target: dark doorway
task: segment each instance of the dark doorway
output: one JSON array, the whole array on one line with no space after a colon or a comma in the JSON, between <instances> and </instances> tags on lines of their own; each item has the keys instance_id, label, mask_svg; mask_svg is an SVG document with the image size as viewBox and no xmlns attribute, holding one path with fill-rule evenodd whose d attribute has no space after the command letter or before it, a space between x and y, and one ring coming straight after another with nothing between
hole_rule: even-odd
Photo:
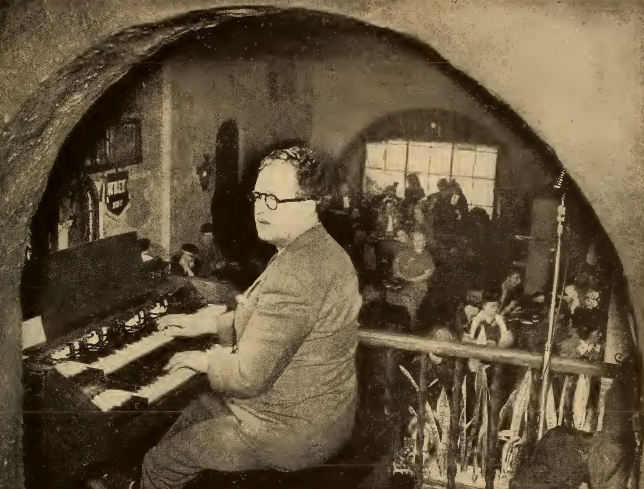
<instances>
[{"instance_id":1,"label":"dark doorway","mask_svg":"<svg viewBox=\"0 0 644 489\"><path fill-rule=\"evenodd\" d=\"M214 236L216 243L227 258L235 260L239 231L237 223L238 219L239 195L238 175L239 165L239 135L236 120L229 119L221 124L216 137L215 164L215 185L211 208L214 231Z\"/></svg>"}]
</instances>

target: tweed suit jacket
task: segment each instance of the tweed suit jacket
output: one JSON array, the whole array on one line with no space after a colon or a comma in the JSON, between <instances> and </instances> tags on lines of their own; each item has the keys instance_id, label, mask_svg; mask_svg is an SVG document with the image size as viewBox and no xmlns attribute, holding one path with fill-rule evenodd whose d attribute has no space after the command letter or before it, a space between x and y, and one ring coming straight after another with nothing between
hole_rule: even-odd
<instances>
[{"instance_id":1,"label":"tweed suit jacket","mask_svg":"<svg viewBox=\"0 0 644 489\"><path fill-rule=\"evenodd\" d=\"M357 384L355 362L358 329L357 318L362 303L356 272L348 255L319 223L304 233L272 259L265 271L242 296L235 313L234 326L237 339L236 353L222 349L213 353L208 374L212 389L222 394L229 409L238 420L240 431L249 444L255 447L264 462L278 469L294 470L322 462L334 454L349 437L354 423L357 398Z\"/></svg>"}]
</instances>

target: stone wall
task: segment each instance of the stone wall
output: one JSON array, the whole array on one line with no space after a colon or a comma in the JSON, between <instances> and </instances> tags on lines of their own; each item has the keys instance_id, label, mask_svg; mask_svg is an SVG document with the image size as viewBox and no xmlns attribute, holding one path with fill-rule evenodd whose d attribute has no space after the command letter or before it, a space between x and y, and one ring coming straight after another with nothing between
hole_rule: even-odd
<instances>
[{"instance_id":1,"label":"stone wall","mask_svg":"<svg viewBox=\"0 0 644 489\"><path fill-rule=\"evenodd\" d=\"M210 204L219 169L219 163L208 191L201 191L195 169L202 161L205 154L214 154L218 131L223 121L234 120L239 130L239 178L252 186L254 166L270 147L286 140L307 141L320 153L342 162L354 185L359 186L364 160L364 131L375 123L393 138L419 137L407 132L413 127L429 126L437 117L434 112L454 114L463 119L456 129L452 115L440 122L442 135L451 141L469 142L475 125L479 144L502 145L497 182L498 187L536 188L558 176L560 170L552 164L540 165L538 155L484 108L477 99L416 52L394 44L371 29L342 25L303 24L301 30L309 35L299 40L294 27L300 18L271 19L245 22L187 36L154 59L168 68L171 74L170 96L172 108L171 136L172 152L172 189L171 248L176 251L184 242L197 242L200 223L210 221ZM269 86L269 73L291 73L293 85L287 96L275 97ZM400 119L410 111L421 111L428 118L409 120L407 130L401 132Z\"/></svg>"},{"instance_id":2,"label":"stone wall","mask_svg":"<svg viewBox=\"0 0 644 489\"><path fill-rule=\"evenodd\" d=\"M379 0L276 0L270 4L279 7L301 7L345 15L412 36L439 53L509 105L515 112L501 111L512 121L517 114L553 149L592 204L621 257L629 279L640 326L644 323L644 271L642 211L644 207L644 189L642 119L643 10L630 10L642 2L597 2L579 3L495 2ZM20 435L20 316L18 286L28 225L59 148L69 131L91 104L135 62L189 30L217 24L219 12L206 9L238 5L267 5L260 1L146 0L56 1L34 0L20 3L1 20L0 61L4 76L0 78L0 221L4 226L0 241L0 348L0 414L4 430L0 445L0 487L19 487L21 478ZM494 103L482 91L482 104ZM194 9L205 9L199 14L185 14ZM644 336L639 328L640 345Z\"/></svg>"}]
</instances>

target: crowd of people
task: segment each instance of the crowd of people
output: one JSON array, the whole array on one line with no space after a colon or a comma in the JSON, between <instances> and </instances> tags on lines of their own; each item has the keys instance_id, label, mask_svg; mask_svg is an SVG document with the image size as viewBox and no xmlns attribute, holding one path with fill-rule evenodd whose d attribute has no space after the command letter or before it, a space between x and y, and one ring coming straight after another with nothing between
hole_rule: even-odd
<instances>
[{"instance_id":1,"label":"crowd of people","mask_svg":"<svg viewBox=\"0 0 644 489\"><path fill-rule=\"evenodd\" d=\"M485 305L481 296L495 297L499 305L498 316L508 314L518 307L521 296L521 270L512 268L512 264L506 261L507 254L500 252L501 243L495 238L487 211L480 207L470 207L458 183L444 178L438 182L436 193L425 195L417 175L409 174L403 198L397 196L398 184L389 185L380 195L357 196L346 184L342 186L338 195L320 204L323 220L333 236L347 249L359 274L364 298L368 305L378 311L375 315L383 317L383 307L392 306L404 309L406 318L401 321L407 324L411 332L425 332L440 324L448 324L457 329L460 337L469 330L473 317L463 316L463 311L482 311ZM495 327L501 321L494 321L487 329ZM455 324L467 320L465 324Z\"/></svg>"},{"instance_id":2,"label":"crowd of people","mask_svg":"<svg viewBox=\"0 0 644 489\"><path fill-rule=\"evenodd\" d=\"M400 331L428 336L440 331L460 341L500 347L519 347L542 352L547 330L547 312L551 295L541 292L526 297L523 288L523 269L511 263L503 241L494 231L487 211L479 206L470 208L459 183L444 178L437 183L437 192L426 195L416 174L409 174L403 197L398 196L398 183L392 184L376 195L363 195L344 182L336 192L318 201L318 214L326 229L349 254L358 273L364 304L362 316L369 325L392 325ZM215 242L213 224L206 223L201 226L198 244L184 243L168 264L171 273L179 276L238 281L242 287L256 278L267 264L251 260L247 265L227 260ZM594 359L599 355L601 340L600 328L576 327L577 323L588 323L586 292L579 292L580 286L570 282L563 297L566 305L560 315L562 324L555 342L555 350L568 357ZM140 239L143 262L154 259L149 253L150 240ZM541 319L528 327L516 318L521 316ZM579 343L586 347L582 355L578 352Z\"/></svg>"},{"instance_id":3,"label":"crowd of people","mask_svg":"<svg viewBox=\"0 0 644 489\"><path fill-rule=\"evenodd\" d=\"M342 208L325 207L328 226L349 252L360 275L367 313L363 318L363 325L414 334L438 341L459 342L499 348L515 348L543 354L547 340L552 293L544 290L526 295L524 288L524 269L513 261L506 247L507 239L495 231L486 209L469 205L457 182L446 180L438 182L438 192L426 196L416 176L412 174L408 179L403 198L397 196L398 185L390 185L380 195L363 198L341 199ZM566 276L563 290L556 298L555 333L551 349L556 356L601 363L604 359L606 300L600 282L586 279L577 269ZM522 368L469 359L460 371L466 397L462 400L470 426L464 439L478 447L472 457L486 458L488 447L481 448L474 440L487 428L475 414L476 406L482 406L479 376L486 376L496 403L506 400L512 390L519 387L524 375ZM385 400L393 396L394 404L416 406L418 393L397 369L398 365L417 380L420 366L416 356L398 352L391 358L397 367L388 373L379 372L372 378L381 379L385 386ZM428 391L428 402L437 407L439 393L452 388L457 360L430 354L432 374L439 380L437 387ZM401 408L401 427L413 423L414 415ZM564 388L562 378L553 379L554 396L561 396ZM599 382L588 385L588 394L594 401L599 394ZM572 427L572 415L565 414L564 429L577 433ZM414 438L405 432L400 454ZM345 185L340 195L351 194ZM491 422L499 422L496 411Z\"/></svg>"},{"instance_id":4,"label":"crowd of people","mask_svg":"<svg viewBox=\"0 0 644 489\"><path fill-rule=\"evenodd\" d=\"M165 261L159 257L150 253L150 240L146 238L139 239L139 246L143 263L146 268L153 271L160 270L165 270L176 276L185 277L195 277L208 280L223 281L229 282L236 288L243 289L259 275L266 265L255 257L251 257L242 264L227 258L222 252L215 239L215 232L212 223L208 222L201 225L198 239L196 243L189 242L183 243L178 251L172 255L169 261Z\"/></svg>"},{"instance_id":5,"label":"crowd of people","mask_svg":"<svg viewBox=\"0 0 644 489\"><path fill-rule=\"evenodd\" d=\"M399 184L395 182L376 195L364 195L343 184L335 195L322 201L319 209L323 222L331 234L348 251L359 274L364 301L363 320L370 326L384 326L408 333L432 336L438 331L456 340L505 348L515 347L538 353L543 352L547 335L551 292L543 290L527 295L524 290L524 268L513 261L508 238L497 231L486 209L469 205L459 183L444 178L437 183L437 192L426 195L416 174L409 174L403 196L398 196ZM567 276L565 292L557 298L557 334L552 345L556 354L574 359L601 360L603 353L603 299L599 299L599 285L588 286L577 272Z\"/></svg>"}]
</instances>

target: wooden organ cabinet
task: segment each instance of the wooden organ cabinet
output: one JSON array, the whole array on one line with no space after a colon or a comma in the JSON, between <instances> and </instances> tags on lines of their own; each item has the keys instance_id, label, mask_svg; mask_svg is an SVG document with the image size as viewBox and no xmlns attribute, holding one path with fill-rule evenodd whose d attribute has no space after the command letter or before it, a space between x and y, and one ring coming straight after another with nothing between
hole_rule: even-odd
<instances>
[{"instance_id":1,"label":"wooden organ cabinet","mask_svg":"<svg viewBox=\"0 0 644 489\"><path fill-rule=\"evenodd\" d=\"M156 319L166 314L195 312L205 307L212 307L221 313L227 308L215 297L205 297L189 280L158 273L142 262L135 232L98 240L51 254L45 267L46 277L37 312L41 316L31 319L41 321L39 340L23 349L24 392L25 485L31 489L65 489L75 487L114 461L144 453L166 430L179 412L200 393L207 389L207 380L187 368L167 373L163 368L176 352L187 350L206 350L218 342L216 338L172 338L158 329Z\"/></svg>"}]
</instances>

